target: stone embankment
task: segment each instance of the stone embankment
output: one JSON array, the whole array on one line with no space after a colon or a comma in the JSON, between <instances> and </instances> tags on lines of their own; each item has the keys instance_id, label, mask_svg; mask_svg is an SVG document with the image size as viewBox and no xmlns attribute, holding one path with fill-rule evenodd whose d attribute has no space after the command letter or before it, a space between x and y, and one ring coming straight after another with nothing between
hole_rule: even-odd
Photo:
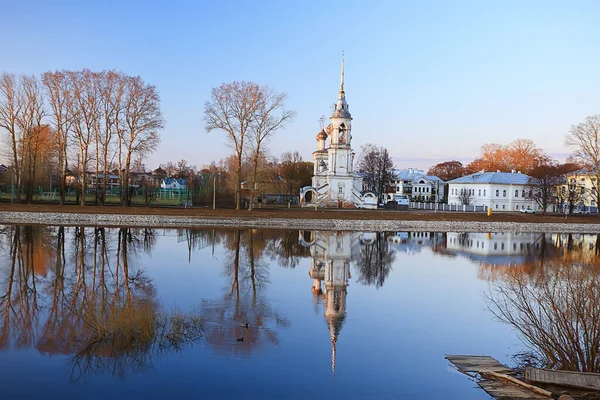
<instances>
[{"instance_id":1,"label":"stone embankment","mask_svg":"<svg viewBox=\"0 0 600 400\"><path fill-rule=\"evenodd\" d=\"M546 223L479 221L451 221L401 220L312 219L294 218L211 217L204 217L161 215L101 214L73 213L49 213L2 211L0 215L0 223L7 224L31 224L81 226L99 226L160 227L230 227L317 230L372 231L421 231L444 232L529 232L600 233L600 224L556 223Z\"/></svg>"}]
</instances>

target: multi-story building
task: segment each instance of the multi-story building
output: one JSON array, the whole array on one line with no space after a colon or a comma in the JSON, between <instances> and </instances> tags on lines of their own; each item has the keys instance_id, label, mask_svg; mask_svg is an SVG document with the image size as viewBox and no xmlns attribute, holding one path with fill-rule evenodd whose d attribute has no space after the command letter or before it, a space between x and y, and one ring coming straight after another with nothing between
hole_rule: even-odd
<instances>
[{"instance_id":1,"label":"multi-story building","mask_svg":"<svg viewBox=\"0 0 600 400\"><path fill-rule=\"evenodd\" d=\"M522 209L541 210L534 198L529 176L513 170L514 171L509 173L501 172L487 172L483 171L455 179L448 182L448 204L484 206L490 208L494 211L518 211Z\"/></svg>"},{"instance_id":2,"label":"multi-story building","mask_svg":"<svg viewBox=\"0 0 600 400\"><path fill-rule=\"evenodd\" d=\"M394 178L387 186L392 190L386 196L386 200L394 200L394 196L399 194L406 195L413 201L441 201L445 200L444 183L441 179L435 176L426 175L424 171L412 168L401 170L393 169Z\"/></svg>"},{"instance_id":3,"label":"multi-story building","mask_svg":"<svg viewBox=\"0 0 600 400\"><path fill-rule=\"evenodd\" d=\"M582 169L570 173L565 176L564 183L557 188L557 203L562 203L563 208L567 206L570 201L574 203L576 210L582 210L584 207L593 208L595 213L597 209L597 195L598 185L596 177L594 173L584 169Z\"/></svg>"}]
</instances>

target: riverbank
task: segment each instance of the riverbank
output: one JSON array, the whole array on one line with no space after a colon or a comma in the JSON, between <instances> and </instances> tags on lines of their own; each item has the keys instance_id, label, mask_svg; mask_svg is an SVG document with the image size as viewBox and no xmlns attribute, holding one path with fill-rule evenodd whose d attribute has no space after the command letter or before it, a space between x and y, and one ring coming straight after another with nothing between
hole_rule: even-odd
<instances>
[{"instance_id":1,"label":"riverbank","mask_svg":"<svg viewBox=\"0 0 600 400\"><path fill-rule=\"evenodd\" d=\"M257 209L251 212L226 209L188 208L152 208L109 206L68 206L9 204L0 204L0 223L9 224L81 225L90 226L181 227L232 227L324 230L425 231L448 232L486 232L491 231L596 233L600 232L600 218L593 216L574 216L566 218L558 215L548 215L509 213L496 213L490 217L482 213L435 212L429 211L348 210L276 209Z\"/></svg>"}]
</instances>

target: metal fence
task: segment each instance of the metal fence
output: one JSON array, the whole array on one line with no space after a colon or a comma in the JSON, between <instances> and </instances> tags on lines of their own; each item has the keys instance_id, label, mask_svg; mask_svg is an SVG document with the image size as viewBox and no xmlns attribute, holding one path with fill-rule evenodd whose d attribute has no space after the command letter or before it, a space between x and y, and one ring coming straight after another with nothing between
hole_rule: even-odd
<instances>
[{"instance_id":1,"label":"metal fence","mask_svg":"<svg viewBox=\"0 0 600 400\"><path fill-rule=\"evenodd\" d=\"M439 203L430 203L410 202L409 207L410 209L425 210L453 211L464 212L486 212L488 207L486 206L462 205L449 204Z\"/></svg>"}]
</instances>

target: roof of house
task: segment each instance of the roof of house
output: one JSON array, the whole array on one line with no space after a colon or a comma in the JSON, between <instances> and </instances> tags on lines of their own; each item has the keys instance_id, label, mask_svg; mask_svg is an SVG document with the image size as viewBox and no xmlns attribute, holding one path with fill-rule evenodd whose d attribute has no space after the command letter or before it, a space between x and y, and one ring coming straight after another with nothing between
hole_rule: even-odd
<instances>
[{"instance_id":1,"label":"roof of house","mask_svg":"<svg viewBox=\"0 0 600 400\"><path fill-rule=\"evenodd\" d=\"M179 183L180 185L184 185L186 184L186 180L182 178L167 178L169 177L165 178L164 177L163 182L167 185L169 185L175 182Z\"/></svg>"},{"instance_id":2,"label":"roof of house","mask_svg":"<svg viewBox=\"0 0 600 400\"><path fill-rule=\"evenodd\" d=\"M444 182L436 176L426 175L424 171L412 168L407 169L399 170L393 170L393 172L395 179L406 181L414 181L420 179L426 179L430 181L434 181Z\"/></svg>"},{"instance_id":3,"label":"roof of house","mask_svg":"<svg viewBox=\"0 0 600 400\"><path fill-rule=\"evenodd\" d=\"M460 183L469 184L513 184L524 185L528 184L530 178L528 175L520 173L494 172L479 172L455 179L448 182L450 184L462 184Z\"/></svg>"}]
</instances>

